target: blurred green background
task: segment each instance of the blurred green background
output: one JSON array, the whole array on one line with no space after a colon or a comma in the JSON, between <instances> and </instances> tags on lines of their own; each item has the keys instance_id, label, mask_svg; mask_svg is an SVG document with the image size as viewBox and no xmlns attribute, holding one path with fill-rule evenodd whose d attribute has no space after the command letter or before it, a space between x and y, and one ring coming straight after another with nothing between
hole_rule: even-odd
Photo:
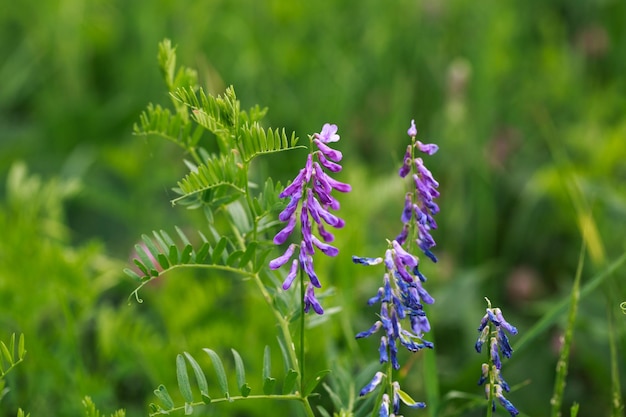
<instances>
[{"instance_id":1,"label":"blurred green background","mask_svg":"<svg viewBox=\"0 0 626 417\"><path fill-rule=\"evenodd\" d=\"M347 227L338 234L342 256L334 263L319 261L318 274L337 289L326 305L342 305L344 312L313 331L308 353L316 369L356 358L348 370L354 373L377 358L376 340L355 342L351 337L375 321L375 311L364 304L380 285L377 273L350 264L350 254L376 256L398 232L405 186L396 175L408 140L406 130L414 117L421 141L438 143L440 151L425 161L441 184L439 227L434 234L439 264L423 266L436 303L430 310L442 395L453 389L481 394L476 384L482 358L472 350L487 295L523 333L570 292L584 231L589 249L582 283L626 251L626 2L620 0L482 1L319 1L207 0L203 1L27 0L0 4L0 287L0 341L15 332L25 332L28 357L7 379L11 390L0 404L0 416L13 416L19 406L37 415L82 416L80 401L87 394L107 412L124 406L130 416L143 416L159 382L175 388L175 355L186 350L197 356L203 346L225 353L232 346L239 350L251 371L259 374L263 345L276 345L271 316L246 284L197 272L178 272L142 293L145 303L126 303L134 283L121 273L141 235L154 229L203 228L202 214L170 206L171 188L186 171L178 148L161 140L132 137L132 126L148 102L169 104L156 62L157 43L167 36L177 46L179 63L198 69L201 83L214 94L233 84L245 108L257 103L270 108L267 125L295 130L302 139L329 121L338 125L345 162L340 179L352 183L354 192L340 198ZM620 361L626 349L624 318L617 305L626 299L622 269L581 302L564 404L580 401L582 416L607 414L610 402L609 333L615 336ZM564 316L529 347L506 362L503 374L510 384L528 383L508 396L526 415L547 415ZM293 152L268 159L258 170L286 182L303 162L301 153ZM403 388L419 400L424 391L420 360L408 363ZM214 415L268 415L256 405L214 407ZM460 401L451 401L438 415L483 415L481 411L459 412ZM623 360L616 373L625 376Z\"/></svg>"}]
</instances>

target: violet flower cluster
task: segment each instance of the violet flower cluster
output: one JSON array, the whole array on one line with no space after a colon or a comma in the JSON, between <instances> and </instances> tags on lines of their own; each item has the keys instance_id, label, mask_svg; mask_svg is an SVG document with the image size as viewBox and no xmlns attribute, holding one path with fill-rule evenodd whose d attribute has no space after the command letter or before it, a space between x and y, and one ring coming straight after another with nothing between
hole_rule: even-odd
<instances>
[{"instance_id":1,"label":"violet flower cluster","mask_svg":"<svg viewBox=\"0 0 626 417\"><path fill-rule=\"evenodd\" d=\"M432 155L438 151L438 146L434 144L424 144L416 138L417 130L413 119L407 133L413 141L407 147L402 166L397 173L403 178L410 174L413 168L415 168L412 178L415 186L415 192L408 192L405 196L405 203L401 218L404 226L401 232L395 239L403 246L409 234L411 221L414 217L417 230L417 237L416 242L418 246L433 262L438 262L436 257L430 249L436 244L430 233L431 229L436 229L437 225L433 216L439 212L439 206L433 201L440 195L437 189L439 185L425 165L421 157L414 157L415 148L428 155Z\"/></svg>"},{"instance_id":2,"label":"violet flower cluster","mask_svg":"<svg viewBox=\"0 0 626 417\"><path fill-rule=\"evenodd\" d=\"M437 227L433 217L440 209L433 200L439 196L438 185L429 170L425 167L422 159L413 157L414 148L431 155L439 149L435 144L424 144L415 140L417 132L413 120L408 133L412 141L408 148L398 175L403 178L414 171L412 177L415 190L406 194L404 208L401 218L403 225L402 233L390 242L383 258L370 258L353 256L353 262L365 265L376 265L384 263L383 286L379 288L377 294L368 301L369 305L380 303L379 318L370 329L357 334L356 338L368 337L382 329L379 351L380 363L391 363L390 371L400 369L398 358L398 349L402 346L411 352L416 352L424 348L433 348L433 344L422 337L430 330L430 325L423 308L423 304L433 304L434 300L422 285L427 279L419 270L419 258L403 248L414 242L433 262L438 261L430 249L436 245L429 231ZM407 395L400 395L400 384L392 380L392 376L379 371L374 377L360 392L361 396L371 393L383 380L389 379L388 390L383 394L380 412L381 416L398 415L401 400L411 407L420 408L426 407L423 402L406 402ZM388 414L390 403L392 414ZM409 241L409 235L416 237Z\"/></svg>"},{"instance_id":3,"label":"violet flower cluster","mask_svg":"<svg viewBox=\"0 0 626 417\"><path fill-rule=\"evenodd\" d=\"M502 361L501 363L500 353L507 358L511 357L513 351L511 347L505 331L512 335L516 335L518 331L515 327L509 324L504 318L500 309L488 307L478 329L480 334L475 346L476 352L481 353L483 345L489 340L489 363L483 363L481 377L477 384L481 385L485 384L485 392L487 399L491 398L492 402L491 407L495 412L495 399L497 399L500 403L509 413L513 417L520 413L508 399L504 397L503 392L509 392L510 388L501 375ZM494 328L492 331L492 324Z\"/></svg>"},{"instance_id":4,"label":"violet flower cluster","mask_svg":"<svg viewBox=\"0 0 626 417\"><path fill-rule=\"evenodd\" d=\"M331 210L339 210L340 203L331 195L332 191L347 192L351 191L351 185L334 180L326 171L334 173L341 171L342 167L338 163L342 158L342 152L331 148L328 144L340 140L336 125L325 123L320 133L315 133L311 139L317 149L309 154L305 165L294 179L280 194L279 198L290 198L289 203L277 218L288 224L274 236L273 243L281 246L292 233L299 218L302 238L299 244L291 243L283 254L269 263L270 269L277 269L289 262L298 248L298 255L292 262L289 272L282 286L285 291L290 288L299 270L305 271L309 279L304 294L304 311L308 313L311 308L320 316L324 311L314 293L315 288L321 288L321 283L314 270L313 259L316 249L329 256L336 256L339 250L330 244L334 239L334 235L324 228L324 224L337 228L344 227L344 220L331 213ZM315 223L319 238L313 232L313 222Z\"/></svg>"}]
</instances>

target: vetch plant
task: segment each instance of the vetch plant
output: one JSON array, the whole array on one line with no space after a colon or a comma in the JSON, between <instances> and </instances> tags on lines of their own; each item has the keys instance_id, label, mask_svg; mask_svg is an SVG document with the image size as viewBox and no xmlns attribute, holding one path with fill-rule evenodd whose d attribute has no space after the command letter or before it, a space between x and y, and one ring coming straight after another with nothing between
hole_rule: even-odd
<instances>
[{"instance_id":1,"label":"vetch plant","mask_svg":"<svg viewBox=\"0 0 626 417\"><path fill-rule=\"evenodd\" d=\"M513 350L508 340L507 333L514 335L518 333L517 329L506 321L499 308L492 308L490 300L486 299L488 306L486 313L481 320L480 326L478 327L479 337L474 347L478 353L482 353L482 348L485 343L489 344L488 357L488 361L482 364L482 373L478 385L484 385L486 397L491 404L487 411L489 417L496 408L496 400L508 411L511 416L515 416L520 413L513 404L504 396L503 392L510 392L510 387L501 375L502 364L501 355L507 358L511 357Z\"/></svg>"},{"instance_id":2,"label":"vetch plant","mask_svg":"<svg viewBox=\"0 0 626 417\"><path fill-rule=\"evenodd\" d=\"M322 287L322 281L315 272L313 260L317 251L329 256L338 256L338 249L330 244L335 238L328 228L342 228L345 222L334 213L341 206L332 191L348 192L352 187L330 176L341 171L342 153L330 146L340 140L336 125L325 123L321 131L309 137L309 152L304 166L286 188L266 177L264 184L256 184L250 170L252 160L265 155L301 148L294 133L287 135L284 130L262 128L260 121L268 110L258 106L243 111L232 87L219 97L207 94L197 86L196 73L188 68L176 69L174 49L167 40L159 45L159 62L174 105L174 112L159 106L149 105L134 130L137 135L160 135L182 147L191 159L185 161L190 170L175 190L179 195L172 203L202 209L206 213L208 233L200 231L195 239L176 228L181 244L175 242L166 231L154 232L152 236L143 235L142 244L136 246L135 269L126 269L127 273L141 283L132 294L141 302L138 291L154 279L180 266L193 266L233 275L252 281L272 313L279 331L277 337L286 372L279 382L273 375L270 346L263 350L263 387L253 387L247 381L243 358L236 349L231 349L235 366L238 394L231 393L222 357L213 348L202 349L214 366L221 396L211 397L207 377L198 359L187 351L176 357L177 383L185 404L178 405L163 384L154 391L161 404L151 404L151 416L179 411L190 414L196 406L249 399L267 399L299 402L305 415L314 416L309 397L328 370L305 376L305 323L310 310L322 316L324 310L315 290ZM288 245L278 257L268 261L268 256L284 243ZM193 371L200 398L195 395L188 368ZM288 295L294 286L299 286L300 299ZM300 238L290 243L297 225L300 229ZM291 261L289 271L284 275L281 267ZM298 345L293 340L298 331L301 336ZM301 279L294 283L299 270ZM294 321L301 324L292 328Z\"/></svg>"},{"instance_id":3,"label":"vetch plant","mask_svg":"<svg viewBox=\"0 0 626 417\"><path fill-rule=\"evenodd\" d=\"M419 270L419 258L409 252L416 248L421 249L427 257L436 263L437 259L430 249L436 244L429 231L438 227L433 217L440 209L433 200L439 196L438 185L420 157L415 156L415 149L430 155L434 154L438 148L435 144L424 144L416 139L417 131L413 120L411 125L407 133L411 139L411 144L407 148L398 176L405 178L413 171L411 190L405 194L405 202L401 217L403 225L401 233L389 243L384 257L368 258L353 256L353 263L369 266L384 263L383 285L378 289L377 294L368 301L369 305L380 304L379 318L371 328L356 335L357 339L371 336L382 329L379 350L379 359L381 364L387 364L385 372L377 372L372 380L358 394L363 396L375 390L377 386L382 385L379 413L386 416L390 413L390 403L392 415L399 415L401 401L412 408L424 408L427 404L413 400L407 393L400 389L400 383L393 378L393 372L400 369L398 358L398 350L401 346L411 352L417 352L424 348L433 348L434 344L424 339L424 334L430 331L430 325L422 304L433 304L434 300L422 285L427 279Z\"/></svg>"},{"instance_id":4,"label":"vetch plant","mask_svg":"<svg viewBox=\"0 0 626 417\"><path fill-rule=\"evenodd\" d=\"M424 160L438 152L438 145L419 141L413 119L407 131L410 140L397 174L407 187L399 209L401 225L375 257L351 256L354 264L380 268L381 285L366 304L377 307L372 326L356 334L356 340L378 336L376 361L359 374L359 366L335 367L328 383L322 384L334 408L312 401L324 391L316 389L330 369L307 370L305 346L309 329L341 307L325 308L329 277L319 276L320 252L337 263L348 262L340 253L333 230L345 227L345 214L340 215L339 193L353 192L351 184L341 181L343 154L336 147L340 140L338 126L325 122L319 132L309 135L308 147L300 144L295 133L265 127L260 123L268 110L257 105L244 111L231 86L220 96L208 94L198 86L196 72L185 67L177 69L175 50L167 40L159 45L159 61L171 98L173 110L149 104L135 128L136 135L158 135L183 148L189 173L178 182L172 202L193 209L202 209L208 223L195 237L176 227L177 241L163 230L144 236L137 246L134 267L125 272L140 283L132 294L140 303L139 291L154 279L180 267L195 267L221 275L249 281L273 317L284 373L275 375L270 345L262 347L261 385L250 383L243 360L253 353L230 349L229 361L234 367L236 391L231 388L223 358L214 347L202 349L204 360L212 362L219 391L216 395L199 357L184 351L175 358L177 386L183 401L175 400L164 384L153 391L160 402L150 405L151 416L181 412L191 415L198 406L248 400L288 401L299 404L296 415L331 417L399 416L403 409L423 409L434 417L442 411L437 389L426 389L427 401L416 401L403 388L403 356L435 348L428 314L437 314L435 300L428 291L427 279L419 266L424 258L436 263L434 232L437 228L439 185ZM480 354L487 345L487 361L483 364L479 384L484 386L488 402L487 416L493 415L498 402L512 417L521 414L505 395L512 390L502 376L502 360L511 358L513 350L508 338L518 331L503 318L502 311L489 305L480 325L475 348ZM286 186L256 174L251 163L267 155L286 152L299 148L308 149L304 165ZM429 377L438 371L427 355L423 355ZM539 326L545 326L558 315L559 304ZM525 333L524 343L538 334L538 330ZM578 300L578 287L574 288L572 304ZM594 286L605 277L598 276ZM477 406L477 400L465 407ZM574 318L567 324L573 329ZM557 396L560 400L564 382Z\"/></svg>"}]
</instances>

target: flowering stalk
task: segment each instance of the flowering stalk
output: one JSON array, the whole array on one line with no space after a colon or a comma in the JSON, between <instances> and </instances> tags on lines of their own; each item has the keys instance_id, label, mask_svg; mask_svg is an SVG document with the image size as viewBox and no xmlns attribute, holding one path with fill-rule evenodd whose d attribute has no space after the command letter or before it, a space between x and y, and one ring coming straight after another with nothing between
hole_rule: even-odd
<instances>
[{"instance_id":1,"label":"flowering stalk","mask_svg":"<svg viewBox=\"0 0 626 417\"><path fill-rule=\"evenodd\" d=\"M423 287L426 278L419 270L419 258L405 249L403 245L414 241L427 257L436 263L437 259L430 249L436 244L429 231L437 227L433 217L440 209L433 200L439 196L438 184L424 165L422 159L414 156L415 149L431 155L437 151L437 145L422 143L416 140L417 131L412 120L408 133L411 139L398 175L403 178L414 172L411 177L414 190L407 193L401 218L403 225L401 233L393 240L389 242L384 257L372 258L353 256L353 262L368 266L384 263L383 286L379 288L377 294L368 301L369 305L380 303L379 318L370 329L357 334L356 339L368 337L382 329L379 351L380 362L387 364L386 372L377 372L373 378L360 392L361 396L369 394L385 381L385 387L379 411L380 416L399 415L401 401L412 408L423 408L427 405L422 402L416 402L400 388L399 382L393 380L393 371L401 368L397 358L398 348L402 346L411 352L416 352L424 348L433 348L433 344L422 337L430 330L430 325L423 308L423 304L431 304L435 301Z\"/></svg>"},{"instance_id":2,"label":"flowering stalk","mask_svg":"<svg viewBox=\"0 0 626 417\"><path fill-rule=\"evenodd\" d=\"M499 308L491 308L491 302L486 298L488 306L478 329L479 333L479 337L475 345L476 352L481 353L483 344L489 341L488 363L482 363L482 373L477 385L482 385L488 381L485 385L485 395L491 405L488 409L488 416L490 416L496 407L496 398L512 417L514 417L520 413L508 399L504 397L503 392L509 392L510 388L501 375L501 368L502 366L500 354L504 355L506 358L510 358L513 351L511 347L505 331L512 335L516 335L518 331L515 327L509 324L504 318Z\"/></svg>"},{"instance_id":3,"label":"flowering stalk","mask_svg":"<svg viewBox=\"0 0 626 417\"><path fill-rule=\"evenodd\" d=\"M334 235L325 229L324 224L337 228L344 227L345 221L330 212L340 208L339 202L331 195L331 191L347 192L351 191L351 186L333 179L326 171L337 173L343 168L337 163L342 159L342 152L331 148L328 144L339 141L340 137L337 133L337 125L325 123L320 133L315 133L311 138L311 149L314 144L317 149L309 153L305 165L291 183L280 193L279 198L290 198L289 202L278 218L288 224L274 236L273 242L277 245L282 245L292 233L299 218L302 238L299 244L293 243L289 245L283 254L269 263L270 269L277 269L289 262L298 249L298 254L291 264L289 272L282 286L285 291L290 288L299 270L304 271L310 280L303 289L303 308L306 313L311 309L321 315L324 311L314 292L316 288L321 288L321 283L314 270L313 259L316 249L328 256L336 256L339 250L330 244L334 239ZM316 224L319 238L313 234L312 221Z\"/></svg>"},{"instance_id":4,"label":"flowering stalk","mask_svg":"<svg viewBox=\"0 0 626 417\"><path fill-rule=\"evenodd\" d=\"M411 143L407 147L403 160L403 164L398 173L400 177L405 178L413 171L411 176L415 189L405 195L405 203L401 218L403 225L402 231L395 239L403 246L410 235L417 235L415 241L424 254L434 262L438 262L436 256L430 251L436 244L430 233L431 229L436 229L437 225L433 216L439 212L439 206L433 201L440 195L437 189L439 184L433 177L431 172L427 169L421 157L415 157L416 150L431 156L438 151L438 146L434 144L425 144L416 139L417 130L413 119L407 133L411 138ZM410 233L411 229L415 229L413 234Z\"/></svg>"}]
</instances>

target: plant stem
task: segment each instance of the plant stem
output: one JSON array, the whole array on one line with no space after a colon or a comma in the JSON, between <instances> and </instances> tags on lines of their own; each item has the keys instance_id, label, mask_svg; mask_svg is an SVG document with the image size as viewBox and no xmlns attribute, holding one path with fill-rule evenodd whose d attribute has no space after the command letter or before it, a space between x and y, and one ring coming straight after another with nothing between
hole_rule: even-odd
<instances>
[{"instance_id":1,"label":"plant stem","mask_svg":"<svg viewBox=\"0 0 626 417\"><path fill-rule=\"evenodd\" d=\"M301 268L299 275L300 275L300 337L299 365L300 363L300 387L301 393L304 389L305 377L305 364L304 343L305 323L304 300L305 291L304 286L304 274Z\"/></svg>"},{"instance_id":2,"label":"plant stem","mask_svg":"<svg viewBox=\"0 0 626 417\"><path fill-rule=\"evenodd\" d=\"M571 344L573 337L573 332L577 313L577 309L580 299L580 283L584 261L585 247L586 247L584 239L579 257L579 261L570 299L570 307L568 317L568 322L564 337L563 346L557 363L554 389L551 401L551 417L560 417L563 398L563 393L565 388L568 366L568 362Z\"/></svg>"}]
</instances>

